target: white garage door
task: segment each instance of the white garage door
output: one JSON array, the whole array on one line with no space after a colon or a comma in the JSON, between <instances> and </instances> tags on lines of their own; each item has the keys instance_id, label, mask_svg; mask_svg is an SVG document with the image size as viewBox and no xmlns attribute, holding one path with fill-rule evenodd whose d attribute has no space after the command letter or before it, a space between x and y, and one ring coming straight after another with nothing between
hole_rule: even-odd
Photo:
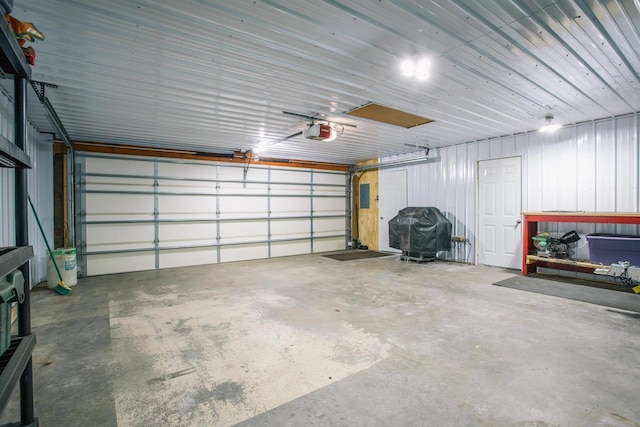
<instances>
[{"instance_id":1,"label":"white garage door","mask_svg":"<svg viewBox=\"0 0 640 427\"><path fill-rule=\"evenodd\" d=\"M343 172L250 165L223 163L189 162L168 159L97 155L79 152L76 157L76 234L79 268L84 276L264 258L345 249L347 236L348 176Z\"/></svg>"}]
</instances>

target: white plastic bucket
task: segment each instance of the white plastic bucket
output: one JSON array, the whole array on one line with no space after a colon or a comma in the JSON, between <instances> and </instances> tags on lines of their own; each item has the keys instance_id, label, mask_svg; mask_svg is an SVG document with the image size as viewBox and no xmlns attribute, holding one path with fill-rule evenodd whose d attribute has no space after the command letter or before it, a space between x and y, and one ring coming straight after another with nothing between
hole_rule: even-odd
<instances>
[{"instance_id":1,"label":"white plastic bucket","mask_svg":"<svg viewBox=\"0 0 640 427\"><path fill-rule=\"evenodd\" d=\"M76 248L60 248L52 251L53 257L59 270L65 285L70 287L77 284L77 261ZM50 258L49 257L47 267L47 284L50 289L54 289L60 282L55 268Z\"/></svg>"}]
</instances>

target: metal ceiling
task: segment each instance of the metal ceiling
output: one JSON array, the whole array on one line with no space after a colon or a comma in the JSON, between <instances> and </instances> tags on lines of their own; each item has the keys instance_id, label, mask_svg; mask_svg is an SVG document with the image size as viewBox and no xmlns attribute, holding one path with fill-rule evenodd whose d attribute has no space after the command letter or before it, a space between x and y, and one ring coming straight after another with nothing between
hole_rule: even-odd
<instances>
[{"instance_id":1,"label":"metal ceiling","mask_svg":"<svg viewBox=\"0 0 640 427\"><path fill-rule=\"evenodd\" d=\"M440 147L489 137L534 130L543 124L545 115L551 112L560 123L572 123L640 111L640 17L638 0L485 0L481 1L321 0L173 0L15 0L14 17L34 24L47 38L34 44L38 56L32 79L60 85L45 92L73 140L191 149L213 152L251 150L260 141L274 141L303 129L308 121L281 113L322 114L337 121L356 124L331 143L295 138L271 145L265 156L345 163L415 151L415 146ZM408 129L344 115L345 111L373 102L436 120L429 124ZM401 75L399 61L411 54L429 55L433 65L432 76L423 83ZM53 131L35 97L30 106L30 117L41 130Z\"/></svg>"}]
</instances>

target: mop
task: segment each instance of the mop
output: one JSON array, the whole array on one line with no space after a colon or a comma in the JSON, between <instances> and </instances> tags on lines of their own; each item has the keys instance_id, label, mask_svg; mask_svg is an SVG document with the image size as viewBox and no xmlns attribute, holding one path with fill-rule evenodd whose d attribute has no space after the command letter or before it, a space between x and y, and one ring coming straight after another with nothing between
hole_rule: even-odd
<instances>
[{"instance_id":1,"label":"mop","mask_svg":"<svg viewBox=\"0 0 640 427\"><path fill-rule=\"evenodd\" d=\"M57 292L62 295L67 295L72 290L66 286L63 279L54 257L52 253L39 219L29 195L27 193L27 198L32 211L36 220L38 227L45 242L47 249L49 255L52 263L55 268L57 275L59 279L59 284L53 289Z\"/></svg>"}]
</instances>

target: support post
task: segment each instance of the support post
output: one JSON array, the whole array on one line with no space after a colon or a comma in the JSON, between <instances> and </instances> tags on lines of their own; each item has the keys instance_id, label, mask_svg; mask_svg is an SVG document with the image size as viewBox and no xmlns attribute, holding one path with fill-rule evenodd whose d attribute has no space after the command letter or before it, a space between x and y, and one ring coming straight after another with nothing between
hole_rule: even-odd
<instances>
[{"instance_id":1,"label":"support post","mask_svg":"<svg viewBox=\"0 0 640 427\"><path fill-rule=\"evenodd\" d=\"M23 168L15 168L15 212L16 246L29 246L28 231L27 190L27 170ZM24 151L26 147L26 97L27 79L14 75L15 143L18 148ZM20 379L20 397L21 425L30 425L34 423L33 385L32 376L32 357L30 357ZM20 269L24 277L26 289L23 303L18 305L18 336L25 336L31 334L30 303L30 293L31 283L29 267L29 263L25 263Z\"/></svg>"}]
</instances>

